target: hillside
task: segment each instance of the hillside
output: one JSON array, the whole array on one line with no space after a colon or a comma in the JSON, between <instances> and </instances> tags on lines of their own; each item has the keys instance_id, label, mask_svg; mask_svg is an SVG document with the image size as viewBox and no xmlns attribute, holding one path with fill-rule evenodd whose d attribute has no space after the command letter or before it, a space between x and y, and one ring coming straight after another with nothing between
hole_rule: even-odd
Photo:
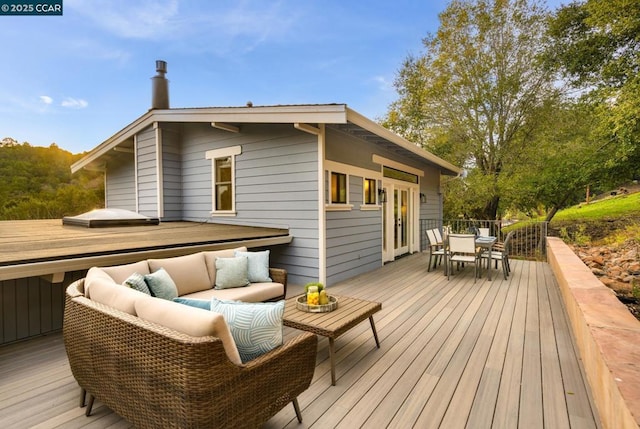
<instances>
[{"instance_id":1,"label":"hillside","mask_svg":"<svg viewBox=\"0 0 640 429\"><path fill-rule=\"evenodd\" d=\"M614 195L610 195L590 203L583 203L558 212L549 225L551 235L561 237L567 242L586 245L610 244L622 242L637 235L640 222L640 189L634 188L626 193L618 193Z\"/></svg>"},{"instance_id":2,"label":"hillside","mask_svg":"<svg viewBox=\"0 0 640 429\"><path fill-rule=\"evenodd\" d=\"M600 280L615 292L618 297L639 320L640 318L640 191L634 193L610 195L600 200L570 208L557 214L550 224L550 234L560 237L572 247L574 251Z\"/></svg>"},{"instance_id":3,"label":"hillside","mask_svg":"<svg viewBox=\"0 0 640 429\"><path fill-rule=\"evenodd\" d=\"M14 140L5 137L0 143L0 220L54 219L69 215L76 215L104 205L104 180L101 172L82 171L72 175L70 168L71 164L79 159L83 154L74 155L53 144L48 147L31 146L27 143L19 144Z\"/></svg>"}]
</instances>

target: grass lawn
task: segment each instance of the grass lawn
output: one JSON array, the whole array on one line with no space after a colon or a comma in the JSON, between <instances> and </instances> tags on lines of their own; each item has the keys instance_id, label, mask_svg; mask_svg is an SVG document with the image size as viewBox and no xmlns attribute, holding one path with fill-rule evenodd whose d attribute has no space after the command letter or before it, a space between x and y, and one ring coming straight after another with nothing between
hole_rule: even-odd
<instances>
[{"instance_id":1,"label":"grass lawn","mask_svg":"<svg viewBox=\"0 0 640 429\"><path fill-rule=\"evenodd\" d=\"M640 192L631 194L612 197L587 204L585 203L559 211L552 220L552 222L573 221L584 221L617 218L632 216L640 216Z\"/></svg>"}]
</instances>

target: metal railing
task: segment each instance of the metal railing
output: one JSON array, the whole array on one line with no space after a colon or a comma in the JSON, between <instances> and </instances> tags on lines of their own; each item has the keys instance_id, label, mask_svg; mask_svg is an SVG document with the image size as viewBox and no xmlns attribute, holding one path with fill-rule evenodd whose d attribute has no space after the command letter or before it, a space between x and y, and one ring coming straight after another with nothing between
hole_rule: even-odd
<instances>
[{"instance_id":1,"label":"metal railing","mask_svg":"<svg viewBox=\"0 0 640 429\"><path fill-rule=\"evenodd\" d=\"M508 224L499 220L479 220L457 219L452 220L432 219L420 219L420 231L421 249L428 249L428 240L426 236L426 230L436 228L438 228L444 235L445 229L455 233L473 233L476 229L483 228L488 228L489 234L498 238L498 241L504 241L507 234L511 231L515 231L510 241L509 255L514 258L519 258L531 260L546 260L546 239L548 232L548 222L542 221L526 221L510 223Z\"/></svg>"}]
</instances>

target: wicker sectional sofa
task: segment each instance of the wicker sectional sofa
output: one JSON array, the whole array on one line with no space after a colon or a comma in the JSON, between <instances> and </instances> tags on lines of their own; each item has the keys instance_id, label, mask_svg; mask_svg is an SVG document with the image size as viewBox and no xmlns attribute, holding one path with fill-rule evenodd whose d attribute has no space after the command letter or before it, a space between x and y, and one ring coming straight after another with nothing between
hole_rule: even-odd
<instances>
[{"instance_id":1,"label":"wicker sectional sofa","mask_svg":"<svg viewBox=\"0 0 640 429\"><path fill-rule=\"evenodd\" d=\"M213 289L210 276L207 290L198 290L193 283L203 276L202 266L188 265L198 261L205 265L217 257L228 257L231 251L207 252L162 260L144 261L123 266L89 270L86 278L74 282L67 288L63 329L64 341L72 372L81 389L80 407L85 405L85 395L89 393L88 416L95 398L138 427L247 428L259 427L286 405L292 401L299 421L301 417L296 397L309 387L314 372L317 341L315 334L303 333L257 358L243 364L240 360L227 324L221 314L150 296L121 285L122 281L133 273L162 265L174 280L180 295L208 299L218 293L225 299L245 299L255 302L281 299L286 294L286 271L270 269L269 274L274 284L245 286L242 290Z\"/></svg>"}]
</instances>

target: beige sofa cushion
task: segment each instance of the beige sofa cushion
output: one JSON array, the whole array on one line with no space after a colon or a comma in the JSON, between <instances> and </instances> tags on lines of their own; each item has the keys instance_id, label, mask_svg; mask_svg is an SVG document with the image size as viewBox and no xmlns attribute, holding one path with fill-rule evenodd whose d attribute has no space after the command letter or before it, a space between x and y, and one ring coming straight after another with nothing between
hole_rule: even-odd
<instances>
[{"instance_id":1,"label":"beige sofa cushion","mask_svg":"<svg viewBox=\"0 0 640 429\"><path fill-rule=\"evenodd\" d=\"M143 293L132 289L126 286L114 283L112 279L95 278L91 285L91 300L106 305L135 316L136 315L135 304L138 300L151 297Z\"/></svg>"},{"instance_id":2,"label":"beige sofa cushion","mask_svg":"<svg viewBox=\"0 0 640 429\"><path fill-rule=\"evenodd\" d=\"M88 271L85 277L84 288L84 293L87 298L91 298L91 288L92 284L98 280L103 280L107 282L111 282L114 283L113 279L101 268L97 267L91 267Z\"/></svg>"},{"instance_id":3,"label":"beige sofa cushion","mask_svg":"<svg viewBox=\"0 0 640 429\"><path fill-rule=\"evenodd\" d=\"M175 283L177 287L177 291L179 296L203 290L210 289L212 286L207 269L203 252L183 256L160 259L148 259L149 269L154 272L163 267Z\"/></svg>"},{"instance_id":4,"label":"beige sofa cushion","mask_svg":"<svg viewBox=\"0 0 640 429\"><path fill-rule=\"evenodd\" d=\"M279 283L251 283L249 286L219 290L212 289L196 292L182 297L188 298L209 300L213 297L224 300L237 300L245 302L253 302L253 303L265 301L284 295L284 286Z\"/></svg>"},{"instance_id":5,"label":"beige sofa cushion","mask_svg":"<svg viewBox=\"0 0 640 429\"><path fill-rule=\"evenodd\" d=\"M141 261L129 264L115 266L103 267L100 268L111 277L117 284L121 284L131 275L136 272L143 275L150 273L148 265L146 261Z\"/></svg>"},{"instance_id":6,"label":"beige sofa cushion","mask_svg":"<svg viewBox=\"0 0 640 429\"><path fill-rule=\"evenodd\" d=\"M170 301L147 297L148 299L136 301L135 307L138 317L195 337L212 336L219 338L230 361L239 365L241 361L235 342L225 321L221 314L198 308L193 307Z\"/></svg>"},{"instance_id":7,"label":"beige sofa cushion","mask_svg":"<svg viewBox=\"0 0 640 429\"><path fill-rule=\"evenodd\" d=\"M203 252L210 281L212 288L215 284L216 276L216 266L215 262L216 258L233 258L235 255L235 251L242 251L246 253L247 249L245 246L233 249L227 249L216 251L205 251Z\"/></svg>"}]
</instances>

